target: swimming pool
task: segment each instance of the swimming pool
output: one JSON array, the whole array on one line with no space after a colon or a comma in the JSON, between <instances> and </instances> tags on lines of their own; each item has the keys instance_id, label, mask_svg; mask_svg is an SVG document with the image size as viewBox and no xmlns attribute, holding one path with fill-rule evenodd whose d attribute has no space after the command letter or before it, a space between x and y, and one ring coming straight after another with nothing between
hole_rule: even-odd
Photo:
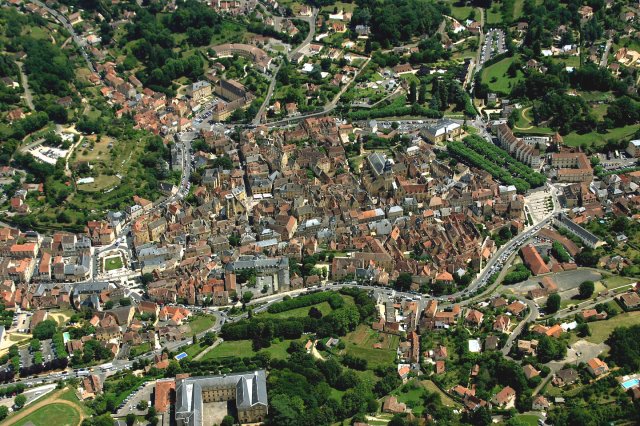
<instances>
[{"instance_id":1,"label":"swimming pool","mask_svg":"<svg viewBox=\"0 0 640 426\"><path fill-rule=\"evenodd\" d=\"M70 339L70 333L68 332L64 332L63 335L63 343L66 344Z\"/></svg>"},{"instance_id":2,"label":"swimming pool","mask_svg":"<svg viewBox=\"0 0 640 426\"><path fill-rule=\"evenodd\" d=\"M626 381L622 383L622 387L626 390L627 390L639 385L640 383L640 379L636 378L635 379L631 379Z\"/></svg>"}]
</instances>

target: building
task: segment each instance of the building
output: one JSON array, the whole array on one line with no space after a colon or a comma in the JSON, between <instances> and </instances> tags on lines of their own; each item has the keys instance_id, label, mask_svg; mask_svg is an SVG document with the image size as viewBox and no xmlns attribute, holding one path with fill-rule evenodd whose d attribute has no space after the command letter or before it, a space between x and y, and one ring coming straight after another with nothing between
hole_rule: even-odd
<instances>
[{"instance_id":1,"label":"building","mask_svg":"<svg viewBox=\"0 0 640 426\"><path fill-rule=\"evenodd\" d=\"M618 298L623 307L627 310L632 310L640 308L640 297L637 293L633 292L628 292L623 294Z\"/></svg>"},{"instance_id":2,"label":"building","mask_svg":"<svg viewBox=\"0 0 640 426\"><path fill-rule=\"evenodd\" d=\"M492 130L497 136L500 146L505 150L513 157L519 161L526 164L535 169L538 169L542 164L542 158L540 150L529 144L520 138L517 138L510 127L502 121L492 126Z\"/></svg>"},{"instance_id":3,"label":"building","mask_svg":"<svg viewBox=\"0 0 640 426\"><path fill-rule=\"evenodd\" d=\"M551 154L551 163L552 167L557 168L557 180L560 182L585 182L590 183L593 179L593 171L589 158L583 153L571 153L561 152Z\"/></svg>"},{"instance_id":4,"label":"building","mask_svg":"<svg viewBox=\"0 0 640 426\"><path fill-rule=\"evenodd\" d=\"M187 93L193 100L198 101L202 99L210 97L212 93L212 88L210 83L206 81L197 81L191 85L188 89Z\"/></svg>"},{"instance_id":5,"label":"building","mask_svg":"<svg viewBox=\"0 0 640 426\"><path fill-rule=\"evenodd\" d=\"M257 47L251 45L236 43L226 44L213 47L213 49L218 57L229 57L236 54L246 58L252 60L254 64L262 73L267 71L272 60L265 51Z\"/></svg>"},{"instance_id":6,"label":"building","mask_svg":"<svg viewBox=\"0 0 640 426\"><path fill-rule=\"evenodd\" d=\"M603 361L598 358L591 358L587 363L587 369L593 376L597 377L608 372L609 368L607 364Z\"/></svg>"},{"instance_id":7,"label":"building","mask_svg":"<svg viewBox=\"0 0 640 426\"><path fill-rule=\"evenodd\" d=\"M200 377L193 377L176 379L176 391L175 418L177 426L204 426L202 414L204 404L212 402L229 401L235 401L238 419L241 424L263 422L266 418L268 411L266 380L266 374L264 369L252 372Z\"/></svg>"},{"instance_id":8,"label":"building","mask_svg":"<svg viewBox=\"0 0 640 426\"><path fill-rule=\"evenodd\" d=\"M462 126L459 124L448 119L441 119L435 123L424 128L421 132L422 136L428 139L432 144L441 143L448 141L459 140L463 132Z\"/></svg>"},{"instance_id":9,"label":"building","mask_svg":"<svg viewBox=\"0 0 640 426\"><path fill-rule=\"evenodd\" d=\"M503 409L509 409L515 407L516 393L514 389L509 386L506 386L492 398L491 403Z\"/></svg>"},{"instance_id":10,"label":"building","mask_svg":"<svg viewBox=\"0 0 640 426\"><path fill-rule=\"evenodd\" d=\"M628 145L626 149L626 151L631 157L636 158L640 157L640 140L631 140Z\"/></svg>"},{"instance_id":11,"label":"building","mask_svg":"<svg viewBox=\"0 0 640 426\"><path fill-rule=\"evenodd\" d=\"M535 275L547 274L551 271L549 269L535 247L530 244L521 248L521 253L525 264L531 271Z\"/></svg>"}]
</instances>

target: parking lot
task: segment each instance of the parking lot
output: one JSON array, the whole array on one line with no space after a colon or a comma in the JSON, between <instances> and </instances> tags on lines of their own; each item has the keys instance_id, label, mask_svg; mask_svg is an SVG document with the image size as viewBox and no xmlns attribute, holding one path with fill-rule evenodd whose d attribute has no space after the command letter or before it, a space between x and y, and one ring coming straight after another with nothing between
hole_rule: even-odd
<instances>
[{"instance_id":1,"label":"parking lot","mask_svg":"<svg viewBox=\"0 0 640 426\"><path fill-rule=\"evenodd\" d=\"M504 53L507 51L505 43L505 33L500 29L490 29L485 36L485 40L480 57L480 61L478 67L480 67L486 62L496 56Z\"/></svg>"},{"instance_id":2,"label":"parking lot","mask_svg":"<svg viewBox=\"0 0 640 426\"><path fill-rule=\"evenodd\" d=\"M116 417L120 417L125 416L130 413L140 416L145 415L147 410L138 410L137 405L142 401L146 401L150 407L152 404L152 394L154 387L154 382L152 381L142 385L127 397L116 413Z\"/></svg>"}]
</instances>

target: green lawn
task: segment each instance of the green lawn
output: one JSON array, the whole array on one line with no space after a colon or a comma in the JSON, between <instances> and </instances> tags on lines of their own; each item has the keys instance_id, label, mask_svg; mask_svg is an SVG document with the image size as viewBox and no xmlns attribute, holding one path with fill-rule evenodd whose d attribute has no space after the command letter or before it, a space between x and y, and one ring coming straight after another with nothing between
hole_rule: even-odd
<instances>
[{"instance_id":1,"label":"green lawn","mask_svg":"<svg viewBox=\"0 0 640 426\"><path fill-rule=\"evenodd\" d=\"M514 10L513 12L514 20L516 20L520 18L522 14L524 4L524 0L515 0L514 5Z\"/></svg>"},{"instance_id":2,"label":"green lawn","mask_svg":"<svg viewBox=\"0 0 640 426\"><path fill-rule=\"evenodd\" d=\"M507 57L487 67L482 69L481 75L483 83L486 83L491 91L505 94L509 94L514 85L523 78L523 74L519 69L517 72L515 78L512 78L507 75L507 71L509 67L514 61L516 57Z\"/></svg>"},{"instance_id":3,"label":"green lawn","mask_svg":"<svg viewBox=\"0 0 640 426\"><path fill-rule=\"evenodd\" d=\"M190 329L191 334L198 334L207 330L214 326L216 319L214 316L208 315L196 315L190 320L188 324Z\"/></svg>"},{"instance_id":4,"label":"green lawn","mask_svg":"<svg viewBox=\"0 0 640 426\"><path fill-rule=\"evenodd\" d=\"M592 335L585 339L593 343L600 343L604 342L616 327L630 326L633 325L640 324L640 311L634 311L618 315L608 320L589 323L589 327Z\"/></svg>"},{"instance_id":5,"label":"green lawn","mask_svg":"<svg viewBox=\"0 0 640 426\"><path fill-rule=\"evenodd\" d=\"M437 385L430 380L423 380L422 383L424 387L428 390L432 392L436 392L440 394L442 403L446 406L451 407L457 406L458 404L438 387Z\"/></svg>"},{"instance_id":6,"label":"green lawn","mask_svg":"<svg viewBox=\"0 0 640 426\"><path fill-rule=\"evenodd\" d=\"M499 8L499 7L494 5L491 9L486 10L486 24L498 24L502 22L502 14Z\"/></svg>"},{"instance_id":7,"label":"green lawn","mask_svg":"<svg viewBox=\"0 0 640 426\"><path fill-rule=\"evenodd\" d=\"M237 341L225 341L205 354L202 358L202 360L230 357L252 357L256 352L252 349L252 340L241 340ZM283 341L277 341L271 344L270 348L265 348L261 350L270 354L272 358L285 359L288 355L287 350L292 340L285 340Z\"/></svg>"},{"instance_id":8,"label":"green lawn","mask_svg":"<svg viewBox=\"0 0 640 426\"><path fill-rule=\"evenodd\" d=\"M77 426L80 422L80 416L78 411L67 405L59 403L52 403L54 404L49 404L37 410L14 424L17 426L22 426L30 423L36 426L45 426L53 424L57 426Z\"/></svg>"},{"instance_id":9,"label":"green lawn","mask_svg":"<svg viewBox=\"0 0 640 426\"><path fill-rule=\"evenodd\" d=\"M538 424L538 417L534 415L520 415L516 416L516 419L520 420L520 422L526 425L535 426L539 425Z\"/></svg>"},{"instance_id":10,"label":"green lawn","mask_svg":"<svg viewBox=\"0 0 640 426\"><path fill-rule=\"evenodd\" d=\"M110 257L105 259L104 263L106 272L107 271L109 271L122 268L123 266L122 258L119 256L113 256L115 257Z\"/></svg>"},{"instance_id":11,"label":"green lawn","mask_svg":"<svg viewBox=\"0 0 640 426\"><path fill-rule=\"evenodd\" d=\"M451 9L451 15L459 21L463 21L467 19L474 8L473 7L464 5L465 4L461 2L457 2L449 2ZM476 14L476 19L479 19L479 15Z\"/></svg>"},{"instance_id":12,"label":"green lawn","mask_svg":"<svg viewBox=\"0 0 640 426\"><path fill-rule=\"evenodd\" d=\"M131 347L131 349L129 355L131 357L135 357L145 353L151 351L152 347L151 348L151 344L152 343L146 342L145 343Z\"/></svg>"},{"instance_id":13,"label":"green lawn","mask_svg":"<svg viewBox=\"0 0 640 426\"><path fill-rule=\"evenodd\" d=\"M355 356L368 360L368 367L372 369L378 366L391 364L395 360L396 352L399 342L399 336L382 333L372 330L368 325L359 325L356 330L348 334L343 339L346 345L346 353ZM373 345L378 342L382 343L382 349L373 349Z\"/></svg>"},{"instance_id":14,"label":"green lawn","mask_svg":"<svg viewBox=\"0 0 640 426\"><path fill-rule=\"evenodd\" d=\"M580 135L574 132L568 134L563 136L564 142L566 145L573 146L580 146L583 144L590 146L600 146L605 144L608 139L615 139L617 140L631 137L640 127L640 125L630 125L618 128L610 129L607 133L601 134L597 132L591 132L586 134Z\"/></svg>"},{"instance_id":15,"label":"green lawn","mask_svg":"<svg viewBox=\"0 0 640 426\"><path fill-rule=\"evenodd\" d=\"M620 276L611 276L602 280L604 285L609 289L611 289L625 285L630 284L636 281L636 280Z\"/></svg>"},{"instance_id":16,"label":"green lawn","mask_svg":"<svg viewBox=\"0 0 640 426\"><path fill-rule=\"evenodd\" d=\"M307 307L303 307L281 312L277 313L272 313L266 312L260 316L275 318L280 318L301 317L299 318L307 317L311 306ZM319 309L324 316L332 312L332 310L328 302L324 302L314 305L318 310Z\"/></svg>"}]
</instances>

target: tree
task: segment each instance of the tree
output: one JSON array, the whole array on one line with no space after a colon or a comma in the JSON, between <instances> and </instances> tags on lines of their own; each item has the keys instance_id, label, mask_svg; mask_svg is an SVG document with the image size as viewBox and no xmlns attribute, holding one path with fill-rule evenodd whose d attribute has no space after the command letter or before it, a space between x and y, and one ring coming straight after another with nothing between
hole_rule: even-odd
<instances>
[{"instance_id":1,"label":"tree","mask_svg":"<svg viewBox=\"0 0 640 426\"><path fill-rule=\"evenodd\" d=\"M137 405L138 410L144 411L145 410L148 408L148 402L145 400L141 400Z\"/></svg>"},{"instance_id":2,"label":"tree","mask_svg":"<svg viewBox=\"0 0 640 426\"><path fill-rule=\"evenodd\" d=\"M580 324L579 324L576 329L577 334L581 337L587 337L591 335L590 329L588 324L585 322Z\"/></svg>"},{"instance_id":3,"label":"tree","mask_svg":"<svg viewBox=\"0 0 640 426\"><path fill-rule=\"evenodd\" d=\"M245 304L249 303L253 297L253 293L251 291L247 291L243 293L242 298L242 302Z\"/></svg>"},{"instance_id":4,"label":"tree","mask_svg":"<svg viewBox=\"0 0 640 426\"><path fill-rule=\"evenodd\" d=\"M410 273L402 272L404 273L400 273L395 283L395 288L398 290L405 291L410 289L412 282L412 276Z\"/></svg>"},{"instance_id":5,"label":"tree","mask_svg":"<svg viewBox=\"0 0 640 426\"><path fill-rule=\"evenodd\" d=\"M593 293L595 289L595 283L592 281L585 281L580 284L579 289L579 297L582 299L586 299L592 296Z\"/></svg>"},{"instance_id":6,"label":"tree","mask_svg":"<svg viewBox=\"0 0 640 426\"><path fill-rule=\"evenodd\" d=\"M141 276L141 283L146 286L147 285L152 282L153 282L154 278L153 274L151 273L146 273Z\"/></svg>"},{"instance_id":7,"label":"tree","mask_svg":"<svg viewBox=\"0 0 640 426\"><path fill-rule=\"evenodd\" d=\"M0 421L5 419L8 415L8 408L5 406L0 406Z\"/></svg>"},{"instance_id":8,"label":"tree","mask_svg":"<svg viewBox=\"0 0 640 426\"><path fill-rule=\"evenodd\" d=\"M411 104L415 103L417 100L417 83L413 79L410 84L408 100Z\"/></svg>"},{"instance_id":9,"label":"tree","mask_svg":"<svg viewBox=\"0 0 640 426\"><path fill-rule=\"evenodd\" d=\"M226 415L223 419L220 425L221 426L232 426L235 424L235 420L232 416L228 415Z\"/></svg>"},{"instance_id":10,"label":"tree","mask_svg":"<svg viewBox=\"0 0 640 426\"><path fill-rule=\"evenodd\" d=\"M25 405L26 401L26 396L22 394L18 395L17 395L14 400L14 405L19 409L23 407Z\"/></svg>"},{"instance_id":11,"label":"tree","mask_svg":"<svg viewBox=\"0 0 640 426\"><path fill-rule=\"evenodd\" d=\"M126 422L127 426L133 426L133 425L136 421L136 416L134 413L130 413L126 415Z\"/></svg>"},{"instance_id":12,"label":"tree","mask_svg":"<svg viewBox=\"0 0 640 426\"><path fill-rule=\"evenodd\" d=\"M51 339L55 333L57 328L57 324L55 320L45 320L37 324L32 333L34 338L40 340L44 340Z\"/></svg>"},{"instance_id":13,"label":"tree","mask_svg":"<svg viewBox=\"0 0 640 426\"><path fill-rule=\"evenodd\" d=\"M560 295L556 294L553 294L548 297L546 307L547 313L554 313L558 311L560 307L561 299Z\"/></svg>"}]
</instances>

